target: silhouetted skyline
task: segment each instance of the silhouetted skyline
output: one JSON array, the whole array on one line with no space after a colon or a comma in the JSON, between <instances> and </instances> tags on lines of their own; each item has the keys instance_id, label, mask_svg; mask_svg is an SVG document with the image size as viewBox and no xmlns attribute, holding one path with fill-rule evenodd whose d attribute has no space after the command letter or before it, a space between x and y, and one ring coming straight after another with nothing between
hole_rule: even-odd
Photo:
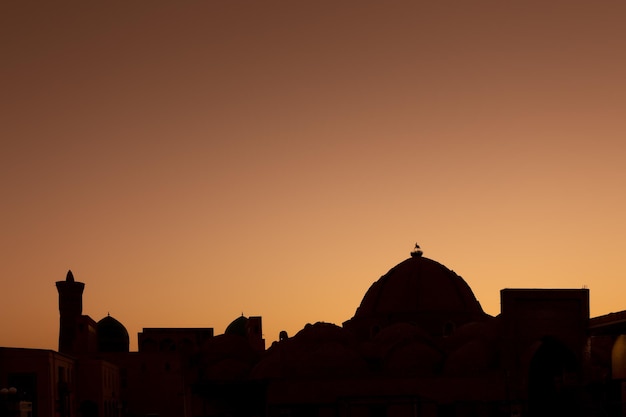
<instances>
[{"instance_id":1,"label":"silhouetted skyline","mask_svg":"<svg viewBox=\"0 0 626 417\"><path fill-rule=\"evenodd\" d=\"M0 175L2 182L0 247L4 320L0 321L0 346L56 348L58 312L53 282L62 280L69 268L87 287L83 296L93 317L115 316L129 329L132 350L142 327L214 327L219 334L239 314L264 316L264 338L271 344L283 329L291 334L316 320L339 324L351 317L365 290L394 264L406 258L416 240L428 256L461 273L488 314L498 314L500 288L589 288L591 316L623 310L625 169L626 58L626 4L602 0L441 5L428 2L192 3L145 2L94 4L2 4L0 15L3 39Z\"/></svg>"},{"instance_id":2,"label":"silhouetted skyline","mask_svg":"<svg viewBox=\"0 0 626 417\"><path fill-rule=\"evenodd\" d=\"M466 280L439 262L424 257L417 243L409 258L392 267L366 291L353 317L340 325L322 322L306 325L290 338L283 330L279 340L266 349L261 316L239 316L230 323L223 334L215 334L214 328L145 328L138 336L138 351L130 352L128 331L120 321L109 315L97 322L83 311L82 295L86 286L69 271L64 281L57 281L59 316L59 351L17 348L0 348L0 382L13 387L12 396L5 387L0 407L6 415L16 408L32 410L32 415L132 416L283 416L287 415L352 416L416 415L425 416L510 415L555 416L619 415L624 400L618 388L624 382L626 345L623 312L589 318L589 289L501 289L501 314L494 316L485 313Z\"/></svg>"}]
</instances>

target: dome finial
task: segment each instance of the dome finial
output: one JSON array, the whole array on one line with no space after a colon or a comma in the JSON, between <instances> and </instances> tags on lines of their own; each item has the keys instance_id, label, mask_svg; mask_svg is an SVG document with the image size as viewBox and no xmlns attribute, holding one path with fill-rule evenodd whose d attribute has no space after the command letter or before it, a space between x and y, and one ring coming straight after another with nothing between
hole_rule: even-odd
<instances>
[{"instance_id":1,"label":"dome finial","mask_svg":"<svg viewBox=\"0 0 626 417\"><path fill-rule=\"evenodd\" d=\"M411 257L421 257L423 254L423 252L418 244L416 242L414 250L410 253Z\"/></svg>"},{"instance_id":2,"label":"dome finial","mask_svg":"<svg viewBox=\"0 0 626 417\"><path fill-rule=\"evenodd\" d=\"M66 277L66 281L69 282L75 282L75 280L73 274L71 270L68 270Z\"/></svg>"}]
</instances>

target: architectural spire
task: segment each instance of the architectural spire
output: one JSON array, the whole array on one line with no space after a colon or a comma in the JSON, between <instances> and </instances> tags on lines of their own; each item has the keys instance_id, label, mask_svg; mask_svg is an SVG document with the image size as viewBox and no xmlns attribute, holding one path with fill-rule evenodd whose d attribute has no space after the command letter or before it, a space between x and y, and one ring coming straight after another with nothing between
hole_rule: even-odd
<instances>
[{"instance_id":1,"label":"architectural spire","mask_svg":"<svg viewBox=\"0 0 626 417\"><path fill-rule=\"evenodd\" d=\"M85 284L84 283L75 281L72 271L68 270L65 280L56 282L56 286L59 296L60 327L59 334L59 352L72 354L77 352L78 346L78 322L82 314L82 296Z\"/></svg>"},{"instance_id":2,"label":"architectural spire","mask_svg":"<svg viewBox=\"0 0 626 417\"><path fill-rule=\"evenodd\" d=\"M423 252L418 244L416 242L414 250L410 253L411 257L421 257L423 254Z\"/></svg>"}]
</instances>

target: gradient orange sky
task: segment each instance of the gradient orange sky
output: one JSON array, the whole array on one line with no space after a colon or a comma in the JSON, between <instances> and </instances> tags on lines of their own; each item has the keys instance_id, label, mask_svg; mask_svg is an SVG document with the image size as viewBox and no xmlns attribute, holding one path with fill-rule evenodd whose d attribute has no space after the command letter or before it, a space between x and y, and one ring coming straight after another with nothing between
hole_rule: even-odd
<instances>
[{"instance_id":1,"label":"gradient orange sky","mask_svg":"<svg viewBox=\"0 0 626 417\"><path fill-rule=\"evenodd\" d=\"M522 287L590 288L592 316L626 309L626 191L626 3L622 1L478 1L438 2L297 1L269 2L152 0L127 2L3 2L0 6L0 168L2 184L0 250L1 300L0 345L57 349L58 309L55 281L63 280L68 269L86 285L82 311L98 321L109 313L127 326L133 351L142 327L213 327L218 335L239 315L262 315L267 346L285 329L292 336L308 322L324 321L339 324L352 317L369 285L408 255L417 241L427 256L451 268L468 282L487 314L499 314L499 289Z\"/></svg>"}]
</instances>

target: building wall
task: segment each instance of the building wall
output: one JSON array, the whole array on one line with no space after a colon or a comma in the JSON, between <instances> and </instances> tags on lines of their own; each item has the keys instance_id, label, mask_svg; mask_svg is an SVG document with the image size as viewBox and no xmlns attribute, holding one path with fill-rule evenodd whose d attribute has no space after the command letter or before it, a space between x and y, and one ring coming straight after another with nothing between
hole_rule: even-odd
<instances>
[{"instance_id":1,"label":"building wall","mask_svg":"<svg viewBox=\"0 0 626 417\"><path fill-rule=\"evenodd\" d=\"M75 366L76 362L73 358L63 354L49 350L17 348L0 348L0 387L15 386L18 390L18 394L21 399L32 402L32 417L72 417L77 415L76 396L75 398L77 380Z\"/></svg>"},{"instance_id":2,"label":"building wall","mask_svg":"<svg viewBox=\"0 0 626 417\"><path fill-rule=\"evenodd\" d=\"M533 375L542 375L547 379L559 380L554 384L562 384L558 389L564 391L569 388L571 392L583 384L583 364L586 358L585 354L588 336L589 314L589 291L584 289L504 289L501 291L502 351L502 365L507 377L507 383L510 397L515 400L528 401L533 389ZM556 374L549 376L549 371ZM548 371L548 367L555 368ZM548 365L551 360L553 365Z\"/></svg>"},{"instance_id":3,"label":"building wall","mask_svg":"<svg viewBox=\"0 0 626 417\"><path fill-rule=\"evenodd\" d=\"M76 344L77 352L82 354L87 353L93 353L97 352L97 326L95 321L90 317L86 315L82 315L77 320L77 333Z\"/></svg>"},{"instance_id":4,"label":"building wall","mask_svg":"<svg viewBox=\"0 0 626 417\"><path fill-rule=\"evenodd\" d=\"M120 417L122 404L120 396L120 374L119 367L107 361L99 359L81 358L77 364L77 373L80 383L78 387L77 404L82 417Z\"/></svg>"},{"instance_id":5,"label":"building wall","mask_svg":"<svg viewBox=\"0 0 626 417\"><path fill-rule=\"evenodd\" d=\"M196 352L202 347L207 340L213 337L214 333L213 328L145 328L138 335L138 344L140 352L179 352L185 354Z\"/></svg>"},{"instance_id":6,"label":"building wall","mask_svg":"<svg viewBox=\"0 0 626 417\"><path fill-rule=\"evenodd\" d=\"M119 367L120 383L119 389L120 411L122 415L132 417L151 415L185 417L190 407L191 388L186 385L181 359L181 355L175 352L131 352L129 353L113 353L99 354L103 358Z\"/></svg>"}]
</instances>

